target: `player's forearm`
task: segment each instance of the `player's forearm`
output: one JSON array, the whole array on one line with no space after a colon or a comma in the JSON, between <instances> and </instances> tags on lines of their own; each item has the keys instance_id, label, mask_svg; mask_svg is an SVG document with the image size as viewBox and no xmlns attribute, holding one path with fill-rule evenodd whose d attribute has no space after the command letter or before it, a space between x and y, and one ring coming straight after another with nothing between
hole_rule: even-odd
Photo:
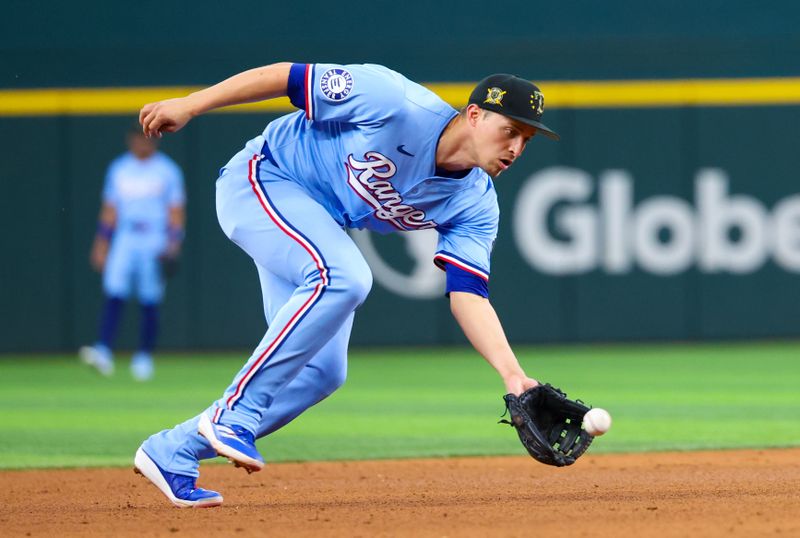
<instances>
[{"instance_id":1,"label":"player's forearm","mask_svg":"<svg viewBox=\"0 0 800 538\"><path fill-rule=\"evenodd\" d=\"M451 311L468 339L476 350L495 368L504 380L517 376L525 375L508 342L496 313L488 300L474 294L463 292L452 292L450 295Z\"/></svg>"},{"instance_id":2,"label":"player's forearm","mask_svg":"<svg viewBox=\"0 0 800 538\"><path fill-rule=\"evenodd\" d=\"M104 203L99 214L98 223L90 254L90 264L98 271L102 271L105 265L105 261L107 256L111 239L114 233L117 219L117 213L115 207L108 203Z\"/></svg>"},{"instance_id":3,"label":"player's forearm","mask_svg":"<svg viewBox=\"0 0 800 538\"><path fill-rule=\"evenodd\" d=\"M195 116L211 110L227 106L264 100L287 95L288 80L291 63L277 63L266 66L252 69L233 76L215 85L191 94L187 98L190 104L191 112Z\"/></svg>"},{"instance_id":4,"label":"player's forearm","mask_svg":"<svg viewBox=\"0 0 800 538\"><path fill-rule=\"evenodd\" d=\"M180 250L181 245L185 237L185 209L183 205L169 207L168 219L169 221L167 232L168 240L168 244L166 252L167 256L177 256Z\"/></svg>"},{"instance_id":5,"label":"player's forearm","mask_svg":"<svg viewBox=\"0 0 800 538\"><path fill-rule=\"evenodd\" d=\"M116 225L117 215L116 208L109 203L104 203L101 208L98 220L101 224L114 228Z\"/></svg>"},{"instance_id":6,"label":"player's forearm","mask_svg":"<svg viewBox=\"0 0 800 538\"><path fill-rule=\"evenodd\" d=\"M115 207L108 203L104 203L101 209L98 219L98 225L95 237L95 244L110 241L116 227L117 215Z\"/></svg>"}]
</instances>

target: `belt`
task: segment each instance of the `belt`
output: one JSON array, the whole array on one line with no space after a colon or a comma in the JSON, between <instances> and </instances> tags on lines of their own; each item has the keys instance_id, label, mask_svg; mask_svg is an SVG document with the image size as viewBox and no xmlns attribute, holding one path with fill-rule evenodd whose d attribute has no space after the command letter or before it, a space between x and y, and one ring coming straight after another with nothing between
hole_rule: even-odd
<instances>
[{"instance_id":1,"label":"belt","mask_svg":"<svg viewBox=\"0 0 800 538\"><path fill-rule=\"evenodd\" d=\"M149 223L141 221L130 222L127 227L133 232L142 233L150 231L152 227Z\"/></svg>"},{"instance_id":2,"label":"belt","mask_svg":"<svg viewBox=\"0 0 800 538\"><path fill-rule=\"evenodd\" d=\"M267 143L266 139L262 146L261 151L261 155L262 159L266 159L277 168L280 168L275 160Z\"/></svg>"}]
</instances>

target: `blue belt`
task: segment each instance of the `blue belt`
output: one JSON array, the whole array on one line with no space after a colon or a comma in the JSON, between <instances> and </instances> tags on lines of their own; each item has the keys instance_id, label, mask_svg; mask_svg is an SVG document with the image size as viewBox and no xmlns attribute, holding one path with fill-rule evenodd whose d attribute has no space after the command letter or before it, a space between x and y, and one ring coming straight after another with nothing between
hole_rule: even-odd
<instances>
[{"instance_id":1,"label":"blue belt","mask_svg":"<svg viewBox=\"0 0 800 538\"><path fill-rule=\"evenodd\" d=\"M274 158L266 141L265 141L261 149L261 156L266 159L277 168L280 168Z\"/></svg>"}]
</instances>

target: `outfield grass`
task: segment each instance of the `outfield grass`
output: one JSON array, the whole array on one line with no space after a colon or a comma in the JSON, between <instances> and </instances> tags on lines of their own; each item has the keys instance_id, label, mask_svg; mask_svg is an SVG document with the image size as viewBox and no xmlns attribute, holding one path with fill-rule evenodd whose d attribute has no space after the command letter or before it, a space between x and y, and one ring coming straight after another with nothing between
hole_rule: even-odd
<instances>
[{"instance_id":1,"label":"outfield grass","mask_svg":"<svg viewBox=\"0 0 800 538\"><path fill-rule=\"evenodd\" d=\"M756 344L544 347L516 350L529 374L563 388L568 394L609 410L615 419L611 432L594 443L593 453L652 450L800 446L800 343ZM405 349L401 350L363 350L352 352L348 382L342 389L279 432L258 442L268 461L475 455L522 454L522 450L511 427L495 424L503 410L501 382L487 364L468 349ZM150 434L196 414L218 396L241 365L240 355L166 355L159 357L156 380L145 384L134 383L127 374L127 355L120 358L116 377L104 380L69 356L0 356L0 405L7 411L0 435L0 468L129 465L138 444Z\"/></svg>"}]
</instances>

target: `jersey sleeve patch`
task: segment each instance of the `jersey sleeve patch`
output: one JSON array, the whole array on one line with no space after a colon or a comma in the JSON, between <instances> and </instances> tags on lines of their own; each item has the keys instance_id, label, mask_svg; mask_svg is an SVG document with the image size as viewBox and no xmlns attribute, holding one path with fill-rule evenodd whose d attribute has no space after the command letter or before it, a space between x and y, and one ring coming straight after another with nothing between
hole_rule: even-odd
<instances>
[{"instance_id":1,"label":"jersey sleeve patch","mask_svg":"<svg viewBox=\"0 0 800 538\"><path fill-rule=\"evenodd\" d=\"M325 97L332 101L344 101L352 91L354 82L351 73L346 69L338 67L329 69L322 74L319 79L319 86L320 90Z\"/></svg>"},{"instance_id":2,"label":"jersey sleeve patch","mask_svg":"<svg viewBox=\"0 0 800 538\"><path fill-rule=\"evenodd\" d=\"M451 292L465 292L474 294L486 298L489 296L488 283L486 280L453 264L449 263L445 267L446 275L446 294L448 297Z\"/></svg>"},{"instance_id":3,"label":"jersey sleeve patch","mask_svg":"<svg viewBox=\"0 0 800 538\"><path fill-rule=\"evenodd\" d=\"M287 85L287 94L292 104L297 108L306 111L306 119L313 119L313 100L311 96L311 87L313 83L313 65L309 64L293 64L290 69L289 79Z\"/></svg>"},{"instance_id":4,"label":"jersey sleeve patch","mask_svg":"<svg viewBox=\"0 0 800 538\"><path fill-rule=\"evenodd\" d=\"M488 282L489 276L487 272L480 268L448 252L440 251L434 256L434 262L441 270L447 270L448 265L452 265L483 280Z\"/></svg>"}]
</instances>

